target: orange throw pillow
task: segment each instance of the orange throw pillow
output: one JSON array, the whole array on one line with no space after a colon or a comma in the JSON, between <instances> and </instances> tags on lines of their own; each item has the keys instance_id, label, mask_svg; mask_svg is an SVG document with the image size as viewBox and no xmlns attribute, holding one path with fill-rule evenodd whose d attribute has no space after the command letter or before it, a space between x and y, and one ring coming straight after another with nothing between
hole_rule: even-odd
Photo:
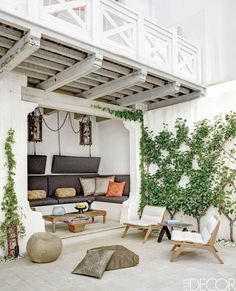
<instances>
[{"instance_id":1,"label":"orange throw pillow","mask_svg":"<svg viewBox=\"0 0 236 291\"><path fill-rule=\"evenodd\" d=\"M121 197L123 194L126 182L115 182L109 181L108 189L106 195L106 196L111 197Z\"/></svg>"}]
</instances>

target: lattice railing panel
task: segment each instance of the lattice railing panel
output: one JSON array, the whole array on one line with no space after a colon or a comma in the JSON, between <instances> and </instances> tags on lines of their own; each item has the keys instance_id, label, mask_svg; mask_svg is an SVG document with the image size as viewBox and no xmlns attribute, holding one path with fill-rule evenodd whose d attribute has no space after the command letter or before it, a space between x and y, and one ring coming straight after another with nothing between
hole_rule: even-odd
<instances>
[{"instance_id":1,"label":"lattice railing panel","mask_svg":"<svg viewBox=\"0 0 236 291\"><path fill-rule=\"evenodd\" d=\"M113 7L102 2L102 36L103 42L109 45L129 50L136 50L136 41L137 23L137 19L136 19L113 8Z\"/></svg>"},{"instance_id":2,"label":"lattice railing panel","mask_svg":"<svg viewBox=\"0 0 236 291\"><path fill-rule=\"evenodd\" d=\"M161 68L170 70L171 68L172 54L172 40L173 36L171 32L165 31L161 28L157 26L152 25L147 22L146 21L145 28L145 46L146 58L149 59L149 62L153 63L153 62L161 66Z\"/></svg>"},{"instance_id":3,"label":"lattice railing panel","mask_svg":"<svg viewBox=\"0 0 236 291\"><path fill-rule=\"evenodd\" d=\"M82 29L87 29L87 0L44 0L43 5L43 12L58 19L73 25L77 26Z\"/></svg>"},{"instance_id":4,"label":"lattice railing panel","mask_svg":"<svg viewBox=\"0 0 236 291\"><path fill-rule=\"evenodd\" d=\"M198 52L199 54L197 47L194 46L182 39L183 38L178 37L177 46L177 72L183 76L184 76L190 79L196 80L198 76L198 65L199 67L198 60Z\"/></svg>"}]
</instances>

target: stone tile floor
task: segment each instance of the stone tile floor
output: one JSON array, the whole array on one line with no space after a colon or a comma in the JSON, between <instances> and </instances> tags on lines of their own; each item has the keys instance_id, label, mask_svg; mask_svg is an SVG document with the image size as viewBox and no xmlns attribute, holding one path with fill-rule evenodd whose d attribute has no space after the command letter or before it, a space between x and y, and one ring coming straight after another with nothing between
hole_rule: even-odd
<instances>
[{"instance_id":1,"label":"stone tile floor","mask_svg":"<svg viewBox=\"0 0 236 291\"><path fill-rule=\"evenodd\" d=\"M169 263L171 245L168 240L164 240L159 245L156 241L156 236L151 236L147 242L143 245L141 233L136 230L131 230L125 239L120 238L122 231L121 229L114 230L88 235L63 240L63 250L62 254L58 260L54 262L46 264L36 264L32 263L26 258L15 261L0 264L0 290L3 291L78 291L132 291L203 291L212 290L236 291L236 285L234 285L234 278L236 281L236 252L235 248L225 247L219 247L219 253L226 264L220 265L209 252L201 251L192 251L186 252L174 263ZM138 266L131 268L105 272L102 279L97 279L84 276L72 275L71 272L84 256L87 249L99 246L108 245L121 244L135 252L140 256L140 262ZM197 284L198 280L210 279L208 289L203 286L198 288L195 285L190 288L190 278L196 280L192 282ZM216 290L215 283L218 283ZM229 282L228 286L225 285Z\"/></svg>"}]
</instances>

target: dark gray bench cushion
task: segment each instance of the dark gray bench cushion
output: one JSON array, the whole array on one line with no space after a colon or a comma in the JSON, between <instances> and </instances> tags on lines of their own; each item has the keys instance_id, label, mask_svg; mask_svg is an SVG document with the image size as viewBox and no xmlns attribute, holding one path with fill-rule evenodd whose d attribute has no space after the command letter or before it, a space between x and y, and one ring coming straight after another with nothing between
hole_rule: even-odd
<instances>
[{"instance_id":1,"label":"dark gray bench cushion","mask_svg":"<svg viewBox=\"0 0 236 291\"><path fill-rule=\"evenodd\" d=\"M45 170L46 166L47 156L43 155L28 155L28 174L45 174Z\"/></svg>"},{"instance_id":2,"label":"dark gray bench cushion","mask_svg":"<svg viewBox=\"0 0 236 291\"><path fill-rule=\"evenodd\" d=\"M100 196L96 196L95 201L103 202L116 203L122 203L128 199L129 198L128 196L114 197L108 197L104 195Z\"/></svg>"},{"instance_id":3,"label":"dark gray bench cushion","mask_svg":"<svg viewBox=\"0 0 236 291\"><path fill-rule=\"evenodd\" d=\"M122 203L127 200L129 195L130 189L130 175L115 175L115 182L121 182L125 181L126 183L124 191L124 195L121 197L91 196L83 197L83 190L80 183L80 177L85 177L89 178L99 176L95 174L89 174L87 175L59 175L37 176L28 176L28 190L45 190L47 194L47 198L34 201L31 201L30 204L32 206L42 206L47 205L72 203L83 202L87 200L94 200L103 202L118 203ZM77 194L75 197L59 198L55 197L55 190L58 188L68 188L71 187L75 188ZM104 175L100 177L105 177L109 175Z\"/></svg>"},{"instance_id":4,"label":"dark gray bench cushion","mask_svg":"<svg viewBox=\"0 0 236 291\"><path fill-rule=\"evenodd\" d=\"M58 204L58 202L56 198L48 197L44 199L40 199L30 200L29 202L31 207L44 206L50 205L54 205Z\"/></svg>"},{"instance_id":5,"label":"dark gray bench cushion","mask_svg":"<svg viewBox=\"0 0 236 291\"><path fill-rule=\"evenodd\" d=\"M47 194L48 192L48 179L47 177L49 176L28 176L28 190L42 190L46 191Z\"/></svg>"},{"instance_id":6,"label":"dark gray bench cushion","mask_svg":"<svg viewBox=\"0 0 236 291\"><path fill-rule=\"evenodd\" d=\"M101 157L86 157L68 156L54 155L53 158L51 173L61 173L63 174L68 173L97 173L98 171L99 166Z\"/></svg>"},{"instance_id":7,"label":"dark gray bench cushion","mask_svg":"<svg viewBox=\"0 0 236 291\"><path fill-rule=\"evenodd\" d=\"M59 204L75 203L80 202L84 202L88 200L94 201L95 199L95 197L93 196L86 196L86 197L81 195L77 195L73 197L57 198Z\"/></svg>"}]
</instances>

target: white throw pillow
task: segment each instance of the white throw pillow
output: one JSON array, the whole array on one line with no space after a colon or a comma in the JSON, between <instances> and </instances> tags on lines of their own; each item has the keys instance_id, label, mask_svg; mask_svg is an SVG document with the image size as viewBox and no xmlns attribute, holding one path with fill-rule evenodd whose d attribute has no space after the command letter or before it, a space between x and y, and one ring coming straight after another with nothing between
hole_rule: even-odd
<instances>
[{"instance_id":1,"label":"white throw pillow","mask_svg":"<svg viewBox=\"0 0 236 291\"><path fill-rule=\"evenodd\" d=\"M107 177L97 177L96 180L96 184L95 191L94 195L96 196L100 195L104 195L106 194L108 189L109 181L114 182L114 180L115 176L109 176Z\"/></svg>"},{"instance_id":2,"label":"white throw pillow","mask_svg":"<svg viewBox=\"0 0 236 291\"><path fill-rule=\"evenodd\" d=\"M84 196L94 195L95 191L95 178L80 178L80 182L84 193Z\"/></svg>"}]
</instances>

